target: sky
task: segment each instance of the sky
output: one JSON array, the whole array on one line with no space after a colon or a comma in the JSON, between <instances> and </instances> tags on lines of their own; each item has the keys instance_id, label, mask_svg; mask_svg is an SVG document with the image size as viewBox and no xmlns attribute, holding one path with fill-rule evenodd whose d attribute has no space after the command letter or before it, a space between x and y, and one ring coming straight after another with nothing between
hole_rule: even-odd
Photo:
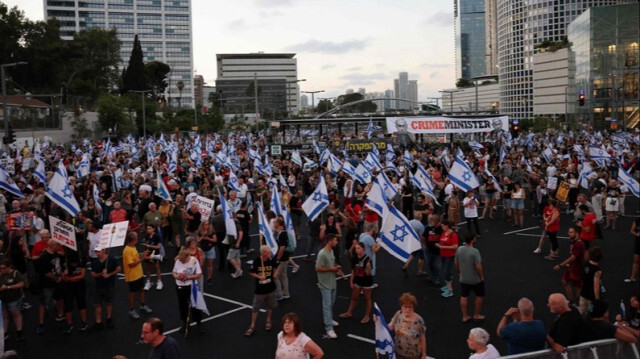
<instances>
[{"instance_id":1,"label":"sky","mask_svg":"<svg viewBox=\"0 0 640 359\"><path fill-rule=\"evenodd\" d=\"M316 99L344 94L347 89L365 88L367 92L383 92L388 89L393 90L393 81L400 72L408 72L410 80L418 80L419 100L425 101L430 97L440 97L439 90L455 87L453 9L450 1L434 0L244 0L226 1L192 0L194 69L213 87L217 76L216 53L293 52L297 54L298 78L307 80L300 83L301 91L326 91L316 95ZM16 6L25 12L26 17L32 20L42 20L44 16L43 0L0 0L11 7Z\"/></svg>"}]
</instances>

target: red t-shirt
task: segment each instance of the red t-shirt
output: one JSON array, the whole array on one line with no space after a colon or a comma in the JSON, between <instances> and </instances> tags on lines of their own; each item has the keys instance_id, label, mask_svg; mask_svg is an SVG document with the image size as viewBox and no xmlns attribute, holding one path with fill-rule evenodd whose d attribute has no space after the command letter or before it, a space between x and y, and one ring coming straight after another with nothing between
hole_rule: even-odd
<instances>
[{"instance_id":1,"label":"red t-shirt","mask_svg":"<svg viewBox=\"0 0 640 359\"><path fill-rule=\"evenodd\" d=\"M32 249L31 256L40 256L42 252L47 246L47 242L41 240L37 242L36 242L33 247Z\"/></svg>"},{"instance_id":2,"label":"red t-shirt","mask_svg":"<svg viewBox=\"0 0 640 359\"><path fill-rule=\"evenodd\" d=\"M560 220L560 216L558 215L557 219L553 222L546 228L548 232L557 232L559 229ZM544 216L547 218L551 218L552 214L556 211L558 211L558 209L550 206L546 206L544 210Z\"/></svg>"},{"instance_id":3,"label":"red t-shirt","mask_svg":"<svg viewBox=\"0 0 640 359\"><path fill-rule=\"evenodd\" d=\"M458 246L459 242L458 235L454 232L449 233L451 234L444 233L440 236L439 243L442 246ZM456 249L440 249L440 257L454 257L456 253Z\"/></svg>"},{"instance_id":4,"label":"red t-shirt","mask_svg":"<svg viewBox=\"0 0 640 359\"><path fill-rule=\"evenodd\" d=\"M110 213L110 219L112 223L114 223L126 221L127 211L121 208L120 209L114 210Z\"/></svg>"},{"instance_id":5,"label":"red t-shirt","mask_svg":"<svg viewBox=\"0 0 640 359\"><path fill-rule=\"evenodd\" d=\"M365 222L373 222L377 223L378 221L378 215L377 213L373 211L368 209L365 206Z\"/></svg>"},{"instance_id":6,"label":"red t-shirt","mask_svg":"<svg viewBox=\"0 0 640 359\"><path fill-rule=\"evenodd\" d=\"M575 242L571 244L570 253L575 259L569 266L568 270L574 274L581 274L583 270L583 266L585 251L586 251L584 243L580 240L576 240Z\"/></svg>"},{"instance_id":7,"label":"red t-shirt","mask_svg":"<svg viewBox=\"0 0 640 359\"><path fill-rule=\"evenodd\" d=\"M585 216L581 223L582 223L582 229L579 236L580 239L585 240L591 242L595 240L596 232L595 226L597 221L595 213L588 212ZM589 228L589 232L584 231L587 228Z\"/></svg>"}]
</instances>

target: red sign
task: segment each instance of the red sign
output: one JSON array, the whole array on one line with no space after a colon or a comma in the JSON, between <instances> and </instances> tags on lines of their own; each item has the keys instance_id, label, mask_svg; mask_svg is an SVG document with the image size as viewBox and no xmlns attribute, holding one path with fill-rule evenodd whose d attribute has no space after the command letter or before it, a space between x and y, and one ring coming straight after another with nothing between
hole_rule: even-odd
<instances>
[{"instance_id":1,"label":"red sign","mask_svg":"<svg viewBox=\"0 0 640 359\"><path fill-rule=\"evenodd\" d=\"M33 229L35 226L35 212L32 211L28 212L11 213L6 215L6 225L8 230L18 230Z\"/></svg>"}]
</instances>

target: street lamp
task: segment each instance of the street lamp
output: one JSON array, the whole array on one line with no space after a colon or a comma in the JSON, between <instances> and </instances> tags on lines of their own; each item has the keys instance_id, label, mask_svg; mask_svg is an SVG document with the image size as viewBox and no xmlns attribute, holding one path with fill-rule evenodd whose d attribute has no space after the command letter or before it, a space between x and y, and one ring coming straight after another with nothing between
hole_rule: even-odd
<instances>
[{"instance_id":1,"label":"street lamp","mask_svg":"<svg viewBox=\"0 0 640 359\"><path fill-rule=\"evenodd\" d=\"M450 111L452 115L453 113L453 93L462 91L463 90L455 89L450 89L448 90L437 91L444 94L448 93L450 96ZM443 102L443 108L444 106L444 100Z\"/></svg>"},{"instance_id":2,"label":"street lamp","mask_svg":"<svg viewBox=\"0 0 640 359\"><path fill-rule=\"evenodd\" d=\"M303 93L308 93L312 95L312 116L315 115L315 102L314 95L317 93L321 93L326 91L324 90L319 90L317 91L300 91Z\"/></svg>"},{"instance_id":3,"label":"street lamp","mask_svg":"<svg viewBox=\"0 0 640 359\"><path fill-rule=\"evenodd\" d=\"M4 130L5 136L8 136L9 124L9 120L7 106L6 82L5 73L5 67L12 67L20 65L27 65L27 62L21 61L22 62L9 63L0 65L0 74L1 78L0 78L2 89L3 104L3 108ZM8 148L9 143L6 147Z\"/></svg>"},{"instance_id":4,"label":"street lamp","mask_svg":"<svg viewBox=\"0 0 640 359\"><path fill-rule=\"evenodd\" d=\"M139 93L140 93L142 98L142 110L143 130L143 135L146 139L146 120L145 101L145 93L149 93L153 91L154 90L131 90L128 92Z\"/></svg>"},{"instance_id":5,"label":"street lamp","mask_svg":"<svg viewBox=\"0 0 640 359\"><path fill-rule=\"evenodd\" d=\"M289 88L290 90L289 84L294 83L303 82L307 80L305 79L302 79L298 80L288 81L286 82L287 98L287 106L288 118L291 119L291 111L290 100L289 96L290 98ZM294 100L297 102L297 95Z\"/></svg>"}]
</instances>

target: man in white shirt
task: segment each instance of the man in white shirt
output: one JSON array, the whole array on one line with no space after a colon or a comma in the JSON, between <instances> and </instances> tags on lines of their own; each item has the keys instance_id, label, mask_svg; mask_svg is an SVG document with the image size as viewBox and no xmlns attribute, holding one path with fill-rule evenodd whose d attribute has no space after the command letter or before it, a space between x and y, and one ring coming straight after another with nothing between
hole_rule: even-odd
<instances>
[{"instance_id":1,"label":"man in white shirt","mask_svg":"<svg viewBox=\"0 0 640 359\"><path fill-rule=\"evenodd\" d=\"M463 200L464 214L467 221L466 225L468 232L475 233L477 237L481 237L478 220L478 208L479 202L474 196L474 190L471 190L466 193L465 199ZM475 228L475 232L473 232L471 227L471 223L473 223Z\"/></svg>"},{"instance_id":2,"label":"man in white shirt","mask_svg":"<svg viewBox=\"0 0 640 359\"><path fill-rule=\"evenodd\" d=\"M248 188L247 184L244 183L244 177L240 176L239 178L238 176L238 183L239 191L237 192L237 196L241 201L245 201L247 196Z\"/></svg>"}]
</instances>

